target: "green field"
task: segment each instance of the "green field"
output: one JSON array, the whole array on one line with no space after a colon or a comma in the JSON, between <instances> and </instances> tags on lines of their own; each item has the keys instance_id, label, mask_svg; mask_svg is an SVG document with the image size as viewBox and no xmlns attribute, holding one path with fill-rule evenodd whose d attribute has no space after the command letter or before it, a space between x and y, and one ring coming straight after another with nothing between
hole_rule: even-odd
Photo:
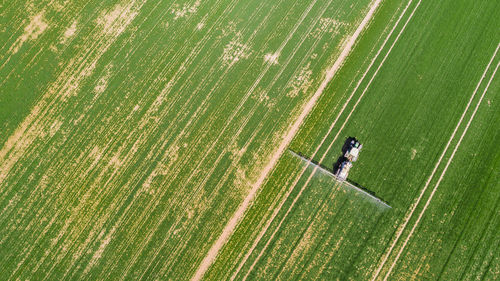
<instances>
[{"instance_id":1,"label":"green field","mask_svg":"<svg viewBox=\"0 0 500 281\"><path fill-rule=\"evenodd\" d=\"M312 280L494 280L500 273L500 206L500 80L496 72L500 63L500 3L493 1L362 0L254 1L231 0L187 1L15 1L0 3L0 280L184 280L203 276L207 280L247 279ZM365 145L348 178L376 194L392 207L387 209L288 153L288 147L331 168L348 136L355 136ZM357 34L367 17L370 24ZM350 51L350 40L357 42Z\"/></svg>"}]
</instances>

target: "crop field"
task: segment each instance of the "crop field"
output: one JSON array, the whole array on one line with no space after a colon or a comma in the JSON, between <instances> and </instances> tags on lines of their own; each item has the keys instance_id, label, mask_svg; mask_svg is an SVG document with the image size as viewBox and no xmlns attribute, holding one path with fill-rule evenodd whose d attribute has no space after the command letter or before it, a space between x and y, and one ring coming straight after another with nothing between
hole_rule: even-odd
<instances>
[{"instance_id":1,"label":"crop field","mask_svg":"<svg viewBox=\"0 0 500 281\"><path fill-rule=\"evenodd\" d=\"M493 280L500 275L500 86L500 1L350 0L207 0L160 1L144 0L68 1L62 0L2 1L0 12L0 280L354 280ZM390 208L336 180L327 173L289 153L295 151L330 169L341 153L343 142L354 135L364 146L348 178L389 204Z\"/></svg>"}]
</instances>

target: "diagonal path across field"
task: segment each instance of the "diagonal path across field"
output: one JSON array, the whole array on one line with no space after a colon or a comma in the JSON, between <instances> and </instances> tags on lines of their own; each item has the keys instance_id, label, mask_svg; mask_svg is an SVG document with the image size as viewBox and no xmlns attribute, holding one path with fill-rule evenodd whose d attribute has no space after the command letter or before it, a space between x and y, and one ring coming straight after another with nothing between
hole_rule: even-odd
<instances>
[{"instance_id":1,"label":"diagonal path across field","mask_svg":"<svg viewBox=\"0 0 500 281\"><path fill-rule=\"evenodd\" d=\"M276 164L286 148L290 143L308 114L312 109L325 88L344 61L350 52L360 34L365 28L374 14L381 1L382 0L375 0L371 5L369 10L365 17L354 33L350 38L332 67L327 71L326 76L316 92L307 103L297 119L289 129L285 135L277 150L273 154L269 162L264 168L249 193L223 230L222 233L210 249L208 253L201 263L192 280L200 280L213 262L218 253L227 241L241 219L263 183Z\"/></svg>"}]
</instances>

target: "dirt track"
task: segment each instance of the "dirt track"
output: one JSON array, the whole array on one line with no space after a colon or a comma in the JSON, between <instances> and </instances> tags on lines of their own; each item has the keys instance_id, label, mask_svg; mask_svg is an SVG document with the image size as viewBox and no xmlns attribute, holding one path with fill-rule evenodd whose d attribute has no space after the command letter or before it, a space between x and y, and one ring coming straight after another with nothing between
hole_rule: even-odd
<instances>
[{"instance_id":1,"label":"dirt track","mask_svg":"<svg viewBox=\"0 0 500 281\"><path fill-rule=\"evenodd\" d=\"M220 250L227 241L241 219L260 188L269 174L277 163L279 159L292 140L295 135L298 131L301 125L318 100L324 90L349 54L357 39L372 18L377 8L382 0L375 0L371 5L369 11L347 43L332 67L327 72L325 78L315 93L307 103L301 112L298 118L288 130L278 148L273 154L268 163L262 171L249 193L239 207L223 230L222 233L210 249L198 268L192 280L200 280L213 262Z\"/></svg>"}]
</instances>

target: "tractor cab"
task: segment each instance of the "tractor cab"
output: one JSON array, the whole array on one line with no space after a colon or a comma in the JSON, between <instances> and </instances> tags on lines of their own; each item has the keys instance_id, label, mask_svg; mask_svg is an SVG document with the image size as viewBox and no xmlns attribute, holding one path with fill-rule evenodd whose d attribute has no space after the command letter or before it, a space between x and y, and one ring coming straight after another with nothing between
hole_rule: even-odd
<instances>
[{"instance_id":1,"label":"tractor cab","mask_svg":"<svg viewBox=\"0 0 500 281\"><path fill-rule=\"evenodd\" d=\"M354 139L350 141L350 143L344 156L349 160L349 161L354 162L358 159L359 153L362 147L362 146L358 140Z\"/></svg>"}]
</instances>

